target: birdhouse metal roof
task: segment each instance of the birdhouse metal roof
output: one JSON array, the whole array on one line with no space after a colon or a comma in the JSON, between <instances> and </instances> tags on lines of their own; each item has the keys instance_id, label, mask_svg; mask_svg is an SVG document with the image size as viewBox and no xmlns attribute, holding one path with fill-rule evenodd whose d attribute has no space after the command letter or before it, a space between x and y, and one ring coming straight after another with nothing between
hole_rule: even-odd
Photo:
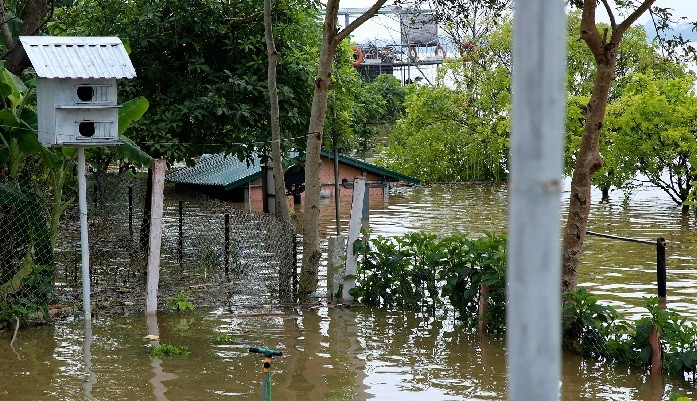
<instances>
[{"instance_id":1,"label":"birdhouse metal roof","mask_svg":"<svg viewBox=\"0 0 697 401\"><path fill-rule=\"evenodd\" d=\"M38 76L44 78L80 78L84 79L93 78L133 78L137 75L121 40L117 37L74 37L52 36L21 36L20 40Z\"/></svg>"}]
</instances>

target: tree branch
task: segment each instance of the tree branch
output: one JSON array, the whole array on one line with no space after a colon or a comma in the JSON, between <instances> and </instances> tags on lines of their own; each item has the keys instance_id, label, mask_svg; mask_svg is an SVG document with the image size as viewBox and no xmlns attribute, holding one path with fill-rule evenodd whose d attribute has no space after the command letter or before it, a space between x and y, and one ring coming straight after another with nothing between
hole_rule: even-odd
<instances>
[{"instance_id":1,"label":"tree branch","mask_svg":"<svg viewBox=\"0 0 697 401\"><path fill-rule=\"evenodd\" d=\"M601 63L604 59L603 44L602 39L598 30L596 23L595 15L597 7L597 4L595 0L585 0L583 6L580 28L581 38L586 42L597 63Z\"/></svg>"},{"instance_id":2,"label":"tree branch","mask_svg":"<svg viewBox=\"0 0 697 401\"><path fill-rule=\"evenodd\" d=\"M263 11L258 11L244 17L232 18L233 17L226 18L226 20L232 23L237 23L241 24L248 23L259 18L259 17L263 17L264 13Z\"/></svg>"},{"instance_id":3,"label":"tree branch","mask_svg":"<svg viewBox=\"0 0 697 401\"><path fill-rule=\"evenodd\" d=\"M5 7L4 0L0 0L0 27L5 43L7 49L12 49L14 46L14 40L11 33L5 13Z\"/></svg>"},{"instance_id":4,"label":"tree branch","mask_svg":"<svg viewBox=\"0 0 697 401\"><path fill-rule=\"evenodd\" d=\"M615 31L617 26L614 14L607 0L602 0L603 4L605 7L607 13L610 20L612 30Z\"/></svg>"},{"instance_id":5,"label":"tree branch","mask_svg":"<svg viewBox=\"0 0 697 401\"><path fill-rule=\"evenodd\" d=\"M334 43L337 44L349 35L358 27L371 18L376 15L380 8L385 4L387 0L377 0L368 10L341 30L337 34L334 39Z\"/></svg>"},{"instance_id":6,"label":"tree branch","mask_svg":"<svg viewBox=\"0 0 697 401\"><path fill-rule=\"evenodd\" d=\"M619 39L615 42L615 38L620 39L627 29L642 15L654 4L656 0L644 0L642 4L623 21L618 25L616 29L613 29L613 33L612 38L613 42L619 43Z\"/></svg>"}]
</instances>

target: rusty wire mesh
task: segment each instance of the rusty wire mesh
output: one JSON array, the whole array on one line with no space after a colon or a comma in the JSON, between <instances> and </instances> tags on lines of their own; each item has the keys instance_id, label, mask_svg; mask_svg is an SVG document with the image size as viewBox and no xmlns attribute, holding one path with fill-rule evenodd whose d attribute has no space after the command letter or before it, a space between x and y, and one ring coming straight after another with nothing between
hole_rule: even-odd
<instances>
[{"instance_id":1,"label":"rusty wire mesh","mask_svg":"<svg viewBox=\"0 0 697 401\"><path fill-rule=\"evenodd\" d=\"M182 193L167 185L165 193L160 270L159 309L167 309L173 296L185 293L196 306L254 306L289 301L292 296L293 275L296 267L294 226L273 216L245 211L240 206L218 201L193 193ZM0 312L0 317L11 324L15 317L45 319L51 313L74 313L81 308L82 293L80 228L78 202L74 202L62 213L54 244L51 244L50 207L44 197L28 196L21 191L12 191L9 185L0 186ZM96 313L128 313L143 309L145 295L149 213L145 210L146 178L122 174L90 173L87 186L92 310Z\"/></svg>"}]
</instances>

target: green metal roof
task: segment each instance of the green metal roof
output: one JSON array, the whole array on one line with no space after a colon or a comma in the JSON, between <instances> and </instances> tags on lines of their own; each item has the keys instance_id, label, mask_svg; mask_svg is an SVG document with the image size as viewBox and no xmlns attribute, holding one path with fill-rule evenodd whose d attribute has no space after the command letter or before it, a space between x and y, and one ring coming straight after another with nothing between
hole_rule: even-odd
<instances>
[{"instance_id":1,"label":"green metal roof","mask_svg":"<svg viewBox=\"0 0 697 401\"><path fill-rule=\"evenodd\" d=\"M400 181L413 184L419 184L420 182L418 179L395 172L361 160L342 155L338 155L339 162L356 168L362 171L365 171L369 173L384 177L391 181ZM334 159L334 153L322 150L321 155L332 160Z\"/></svg>"},{"instance_id":2,"label":"green metal roof","mask_svg":"<svg viewBox=\"0 0 697 401\"><path fill-rule=\"evenodd\" d=\"M198 161L195 166L182 168L166 175L166 179L171 182L185 184L212 186L223 186L226 191L246 184L261 177L261 168L259 159L255 154L249 166L246 161L241 161L234 155L226 155L222 153L208 156Z\"/></svg>"},{"instance_id":3,"label":"green metal roof","mask_svg":"<svg viewBox=\"0 0 697 401\"><path fill-rule=\"evenodd\" d=\"M259 158L255 154L249 166L246 161L241 161L234 155L226 155L222 153L208 156L198 161L195 166L182 168L166 175L167 181L184 184L211 186L222 186L226 191L249 183L261 177L261 167ZM394 172L366 162L350 157L339 155L339 162L366 172L383 177L391 181L401 181L418 185L419 180L399 173ZM333 154L322 150L321 155L333 160Z\"/></svg>"}]
</instances>

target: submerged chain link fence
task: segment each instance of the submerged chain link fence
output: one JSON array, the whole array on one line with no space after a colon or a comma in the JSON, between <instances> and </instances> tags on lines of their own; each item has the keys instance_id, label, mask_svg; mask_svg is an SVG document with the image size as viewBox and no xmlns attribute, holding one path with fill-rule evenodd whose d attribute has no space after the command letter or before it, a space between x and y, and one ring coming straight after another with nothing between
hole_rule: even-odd
<instances>
[{"instance_id":1,"label":"submerged chain link fence","mask_svg":"<svg viewBox=\"0 0 697 401\"><path fill-rule=\"evenodd\" d=\"M52 251L52 243L55 237L52 233L52 216L47 206L45 197L41 191L27 188L20 188L14 184L0 183L0 327L15 323L17 319L47 314L47 306L51 301L53 287L52 276L55 269L54 255Z\"/></svg>"},{"instance_id":2,"label":"submerged chain link fence","mask_svg":"<svg viewBox=\"0 0 697 401\"><path fill-rule=\"evenodd\" d=\"M271 216L245 211L241 206L214 200L195 193L182 193L167 185L165 192L159 291L160 310L168 308L172 297L185 295L196 306L216 306L245 307L274 304L291 300L296 266L294 225ZM81 308L82 290L79 210L77 199L69 205L52 231L51 209L43 196L31 196L9 185L3 184L0 188L0 311L0 322L10 325L19 315L24 320L43 319L56 313L72 313ZM90 174L87 187L92 308L95 313L130 313L144 309L149 231L149 212L145 210L147 182L145 178L116 174Z\"/></svg>"}]
</instances>

